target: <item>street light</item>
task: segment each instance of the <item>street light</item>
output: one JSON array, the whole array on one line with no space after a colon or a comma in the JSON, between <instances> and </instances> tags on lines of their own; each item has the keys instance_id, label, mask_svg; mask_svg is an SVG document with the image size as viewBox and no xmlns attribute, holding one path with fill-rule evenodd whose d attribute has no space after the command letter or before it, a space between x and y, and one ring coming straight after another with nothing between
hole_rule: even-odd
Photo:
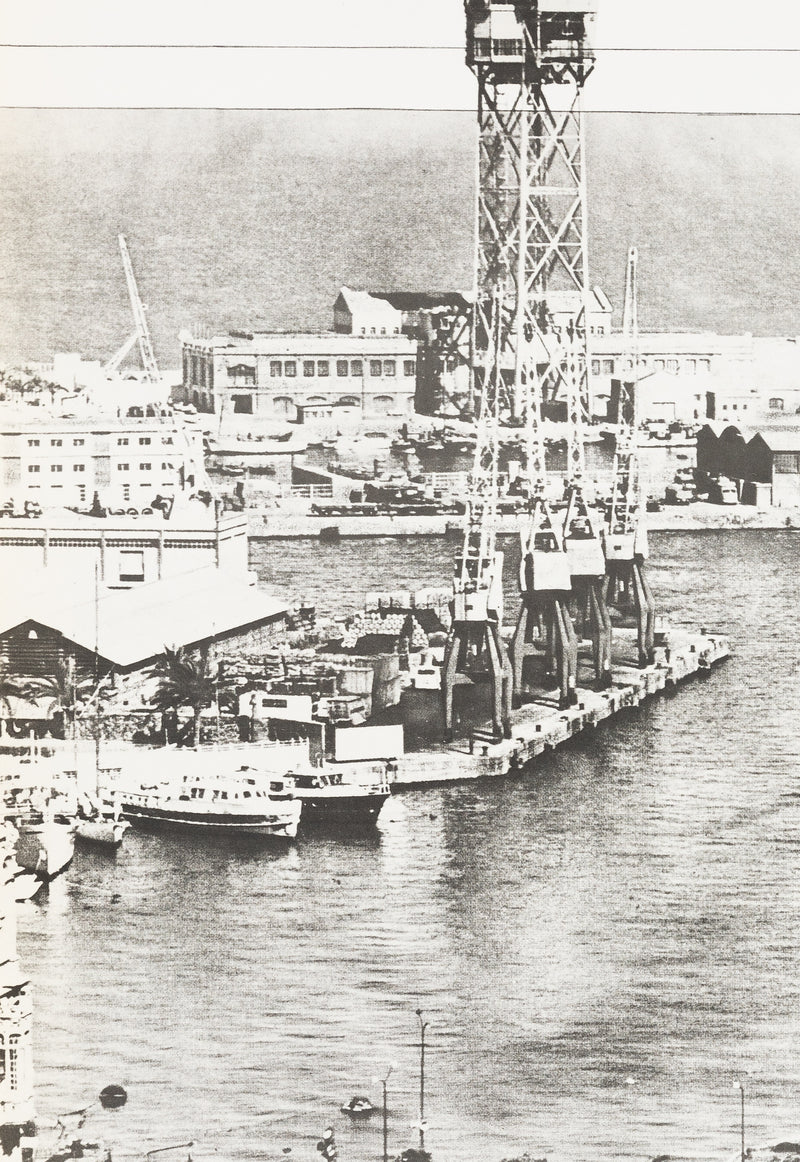
<instances>
[{"instance_id":1,"label":"street light","mask_svg":"<svg viewBox=\"0 0 800 1162\"><path fill-rule=\"evenodd\" d=\"M419 1107L419 1150L424 1152L424 1074L425 1052L425 1032L428 1026L427 1022L423 1021L422 1011L419 1009L415 1011L419 1022L420 1030L420 1084Z\"/></svg>"},{"instance_id":2,"label":"street light","mask_svg":"<svg viewBox=\"0 0 800 1162\"><path fill-rule=\"evenodd\" d=\"M745 1162L745 1092L742 1080L734 1084L734 1089L738 1088L740 1092L740 1154L741 1162Z\"/></svg>"},{"instance_id":3,"label":"street light","mask_svg":"<svg viewBox=\"0 0 800 1162\"><path fill-rule=\"evenodd\" d=\"M385 1076L373 1079L382 1085L382 1120L383 1142L383 1162L388 1162L388 1124L387 1101L387 1084L390 1076L396 1067L396 1063L392 1062L389 1066Z\"/></svg>"}]
</instances>

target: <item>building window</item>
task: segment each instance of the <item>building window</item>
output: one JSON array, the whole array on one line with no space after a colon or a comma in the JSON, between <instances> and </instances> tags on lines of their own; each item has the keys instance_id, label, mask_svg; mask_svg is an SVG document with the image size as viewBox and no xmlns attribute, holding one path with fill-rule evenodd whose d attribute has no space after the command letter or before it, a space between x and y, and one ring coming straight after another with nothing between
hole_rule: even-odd
<instances>
[{"instance_id":1,"label":"building window","mask_svg":"<svg viewBox=\"0 0 800 1162\"><path fill-rule=\"evenodd\" d=\"M173 439L171 436L163 437L162 442L165 445L173 445Z\"/></svg>"},{"instance_id":2,"label":"building window","mask_svg":"<svg viewBox=\"0 0 800 1162\"><path fill-rule=\"evenodd\" d=\"M523 40L515 38L492 39L492 52L494 56L521 58L523 54L524 45Z\"/></svg>"},{"instance_id":3,"label":"building window","mask_svg":"<svg viewBox=\"0 0 800 1162\"><path fill-rule=\"evenodd\" d=\"M231 384L236 385L255 384L256 380L256 371L255 367L242 364L227 367L228 379Z\"/></svg>"},{"instance_id":4,"label":"building window","mask_svg":"<svg viewBox=\"0 0 800 1162\"><path fill-rule=\"evenodd\" d=\"M119 564L119 580L125 582L131 582L144 581L144 552L140 550L121 550Z\"/></svg>"},{"instance_id":5,"label":"building window","mask_svg":"<svg viewBox=\"0 0 800 1162\"><path fill-rule=\"evenodd\" d=\"M295 360L284 362L284 373L285 377L296 377L297 373L297 365Z\"/></svg>"},{"instance_id":6,"label":"building window","mask_svg":"<svg viewBox=\"0 0 800 1162\"><path fill-rule=\"evenodd\" d=\"M123 500L126 502L130 501L130 485L126 483L122 486L122 490Z\"/></svg>"},{"instance_id":7,"label":"building window","mask_svg":"<svg viewBox=\"0 0 800 1162\"><path fill-rule=\"evenodd\" d=\"M79 472L81 473L85 471L85 464L73 464L73 472Z\"/></svg>"},{"instance_id":8,"label":"building window","mask_svg":"<svg viewBox=\"0 0 800 1162\"><path fill-rule=\"evenodd\" d=\"M386 333L386 329L385 327L381 327L380 329L380 333L381 335L385 335Z\"/></svg>"},{"instance_id":9,"label":"building window","mask_svg":"<svg viewBox=\"0 0 800 1162\"><path fill-rule=\"evenodd\" d=\"M313 377L315 372L315 362L312 360L305 360L303 363L303 375L308 378Z\"/></svg>"},{"instance_id":10,"label":"building window","mask_svg":"<svg viewBox=\"0 0 800 1162\"><path fill-rule=\"evenodd\" d=\"M697 360L693 358L689 358L686 362L686 369L689 374L696 374L697 368Z\"/></svg>"},{"instance_id":11,"label":"building window","mask_svg":"<svg viewBox=\"0 0 800 1162\"><path fill-rule=\"evenodd\" d=\"M73 447L83 447L86 441L82 438L78 439L73 439Z\"/></svg>"},{"instance_id":12,"label":"building window","mask_svg":"<svg viewBox=\"0 0 800 1162\"><path fill-rule=\"evenodd\" d=\"M604 359L602 362L602 369L604 374L614 374L614 359Z\"/></svg>"},{"instance_id":13,"label":"building window","mask_svg":"<svg viewBox=\"0 0 800 1162\"><path fill-rule=\"evenodd\" d=\"M168 462L162 462L161 467L163 471L167 471L172 469L173 465Z\"/></svg>"},{"instance_id":14,"label":"building window","mask_svg":"<svg viewBox=\"0 0 800 1162\"><path fill-rule=\"evenodd\" d=\"M141 462L139 465L139 471L151 471L152 467L151 463L147 462Z\"/></svg>"},{"instance_id":15,"label":"building window","mask_svg":"<svg viewBox=\"0 0 800 1162\"><path fill-rule=\"evenodd\" d=\"M599 359L591 359L591 371L594 376L599 376L601 372L601 365Z\"/></svg>"},{"instance_id":16,"label":"building window","mask_svg":"<svg viewBox=\"0 0 800 1162\"><path fill-rule=\"evenodd\" d=\"M384 376L390 377L396 375L396 360L383 360L383 372Z\"/></svg>"},{"instance_id":17,"label":"building window","mask_svg":"<svg viewBox=\"0 0 800 1162\"><path fill-rule=\"evenodd\" d=\"M140 446L149 445L152 443L150 437L140 437L138 441Z\"/></svg>"},{"instance_id":18,"label":"building window","mask_svg":"<svg viewBox=\"0 0 800 1162\"><path fill-rule=\"evenodd\" d=\"M329 366L329 361L325 360L319 360L317 363L317 372L318 376L323 377L329 376L330 367Z\"/></svg>"},{"instance_id":19,"label":"building window","mask_svg":"<svg viewBox=\"0 0 800 1162\"><path fill-rule=\"evenodd\" d=\"M363 377L363 360L359 359L355 359L351 361L351 376L356 377Z\"/></svg>"},{"instance_id":20,"label":"building window","mask_svg":"<svg viewBox=\"0 0 800 1162\"><path fill-rule=\"evenodd\" d=\"M374 407L375 411L385 414L391 411L394 406L394 399L392 396L384 395L375 396L374 403Z\"/></svg>"},{"instance_id":21,"label":"building window","mask_svg":"<svg viewBox=\"0 0 800 1162\"><path fill-rule=\"evenodd\" d=\"M773 454L773 469L776 474L790 474L795 475L800 474L800 452L777 452Z\"/></svg>"},{"instance_id":22,"label":"building window","mask_svg":"<svg viewBox=\"0 0 800 1162\"><path fill-rule=\"evenodd\" d=\"M784 402L783 398L777 397L773 397L769 399L769 410L782 411L784 410Z\"/></svg>"},{"instance_id":23,"label":"building window","mask_svg":"<svg viewBox=\"0 0 800 1162\"><path fill-rule=\"evenodd\" d=\"M19 1052L20 1034L11 1034L8 1039L7 1068L7 1076L10 1090L17 1090L19 1086Z\"/></svg>"},{"instance_id":24,"label":"building window","mask_svg":"<svg viewBox=\"0 0 800 1162\"><path fill-rule=\"evenodd\" d=\"M129 442L128 437L117 438L117 446L127 446Z\"/></svg>"},{"instance_id":25,"label":"building window","mask_svg":"<svg viewBox=\"0 0 800 1162\"><path fill-rule=\"evenodd\" d=\"M711 361L707 358L703 358L698 360L698 368L700 372L706 373L710 372Z\"/></svg>"},{"instance_id":26,"label":"building window","mask_svg":"<svg viewBox=\"0 0 800 1162\"><path fill-rule=\"evenodd\" d=\"M51 439L50 443L51 447L62 447L62 439Z\"/></svg>"},{"instance_id":27,"label":"building window","mask_svg":"<svg viewBox=\"0 0 800 1162\"><path fill-rule=\"evenodd\" d=\"M656 371L665 371L665 360L662 358L656 358L654 361L654 367Z\"/></svg>"},{"instance_id":28,"label":"building window","mask_svg":"<svg viewBox=\"0 0 800 1162\"><path fill-rule=\"evenodd\" d=\"M666 370L670 373L677 373L678 369L678 359L668 359L666 362Z\"/></svg>"},{"instance_id":29,"label":"building window","mask_svg":"<svg viewBox=\"0 0 800 1162\"><path fill-rule=\"evenodd\" d=\"M37 464L33 465L28 465L28 473L40 473L40 466Z\"/></svg>"},{"instance_id":30,"label":"building window","mask_svg":"<svg viewBox=\"0 0 800 1162\"><path fill-rule=\"evenodd\" d=\"M117 466L117 470L122 471L129 471L129 463L119 463Z\"/></svg>"},{"instance_id":31,"label":"building window","mask_svg":"<svg viewBox=\"0 0 800 1162\"><path fill-rule=\"evenodd\" d=\"M86 487L83 485L78 485L79 502L84 503L86 499Z\"/></svg>"},{"instance_id":32,"label":"building window","mask_svg":"<svg viewBox=\"0 0 800 1162\"><path fill-rule=\"evenodd\" d=\"M370 374L376 377L380 377L382 373L382 361L373 359L374 360L370 360Z\"/></svg>"},{"instance_id":33,"label":"building window","mask_svg":"<svg viewBox=\"0 0 800 1162\"><path fill-rule=\"evenodd\" d=\"M233 409L234 414L253 414L253 396L249 395L232 395Z\"/></svg>"},{"instance_id":34,"label":"building window","mask_svg":"<svg viewBox=\"0 0 800 1162\"><path fill-rule=\"evenodd\" d=\"M274 360L270 362L270 376L274 378L282 377L283 369L282 361Z\"/></svg>"},{"instance_id":35,"label":"building window","mask_svg":"<svg viewBox=\"0 0 800 1162\"><path fill-rule=\"evenodd\" d=\"M339 359L336 364L338 377L348 377L349 367L348 360L344 359Z\"/></svg>"},{"instance_id":36,"label":"building window","mask_svg":"<svg viewBox=\"0 0 800 1162\"><path fill-rule=\"evenodd\" d=\"M415 377L416 373L416 360L404 360L404 377Z\"/></svg>"},{"instance_id":37,"label":"building window","mask_svg":"<svg viewBox=\"0 0 800 1162\"><path fill-rule=\"evenodd\" d=\"M279 396L274 398L273 403L273 411L277 414L287 416L292 415L295 407L294 400L290 397Z\"/></svg>"},{"instance_id":38,"label":"building window","mask_svg":"<svg viewBox=\"0 0 800 1162\"><path fill-rule=\"evenodd\" d=\"M54 464L50 466L51 473L62 473L62 465L58 464Z\"/></svg>"},{"instance_id":39,"label":"building window","mask_svg":"<svg viewBox=\"0 0 800 1162\"><path fill-rule=\"evenodd\" d=\"M27 443L29 447L39 447L40 443L39 439L28 439Z\"/></svg>"}]
</instances>

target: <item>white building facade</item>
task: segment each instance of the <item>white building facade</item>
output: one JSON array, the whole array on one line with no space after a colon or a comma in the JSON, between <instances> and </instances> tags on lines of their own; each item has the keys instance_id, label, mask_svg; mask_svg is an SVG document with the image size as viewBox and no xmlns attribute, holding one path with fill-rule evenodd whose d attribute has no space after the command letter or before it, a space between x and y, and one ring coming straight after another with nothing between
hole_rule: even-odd
<instances>
[{"instance_id":1,"label":"white building facade","mask_svg":"<svg viewBox=\"0 0 800 1162\"><path fill-rule=\"evenodd\" d=\"M205 339L182 333L183 379L180 391L181 402L193 405L200 413L213 413L219 420L246 423L245 416L264 421L294 422L318 408L356 408L362 419L401 423L413 413L416 378L416 342L399 331L387 334L237 332Z\"/></svg>"},{"instance_id":2,"label":"white building facade","mask_svg":"<svg viewBox=\"0 0 800 1162\"><path fill-rule=\"evenodd\" d=\"M202 433L178 418L75 419L46 416L35 419L0 418L0 499L21 505L27 500L37 501L42 507L91 505L95 492L104 506L121 509L147 507L157 495L171 497L181 491L200 486L204 479Z\"/></svg>"}]
</instances>

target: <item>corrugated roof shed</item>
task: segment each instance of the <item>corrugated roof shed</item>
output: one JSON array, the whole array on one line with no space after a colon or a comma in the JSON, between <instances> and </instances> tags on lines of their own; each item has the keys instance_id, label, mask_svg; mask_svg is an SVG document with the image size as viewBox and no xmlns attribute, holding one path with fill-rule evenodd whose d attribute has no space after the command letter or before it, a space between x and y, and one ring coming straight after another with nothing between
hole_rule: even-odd
<instances>
[{"instance_id":1,"label":"corrugated roof shed","mask_svg":"<svg viewBox=\"0 0 800 1162\"><path fill-rule=\"evenodd\" d=\"M190 646L216 637L223 638L251 626L268 623L286 615L287 604L266 592L213 568L198 570L126 590L101 590L96 610L93 595L87 595L78 601L71 600L53 584L28 594L20 594L3 606L0 633L4 633L25 622L32 621L55 630L68 640L93 653L122 668L132 668L159 655L166 647Z\"/></svg>"}]
</instances>

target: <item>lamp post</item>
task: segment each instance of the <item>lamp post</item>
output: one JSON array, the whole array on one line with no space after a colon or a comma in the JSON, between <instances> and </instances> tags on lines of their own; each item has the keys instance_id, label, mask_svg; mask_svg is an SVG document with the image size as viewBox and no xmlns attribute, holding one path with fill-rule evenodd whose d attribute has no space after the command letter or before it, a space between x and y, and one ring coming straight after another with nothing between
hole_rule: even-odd
<instances>
[{"instance_id":1,"label":"lamp post","mask_svg":"<svg viewBox=\"0 0 800 1162\"><path fill-rule=\"evenodd\" d=\"M373 1079L382 1085L382 1123L383 1145L383 1162L388 1162L388 1118L387 1095L387 1086L388 1080L395 1068L395 1064L393 1061L388 1067L387 1071L384 1077L380 1077Z\"/></svg>"},{"instance_id":2,"label":"lamp post","mask_svg":"<svg viewBox=\"0 0 800 1162\"><path fill-rule=\"evenodd\" d=\"M745 1092L743 1082L739 1081L736 1085L740 1092L740 1154L741 1162L745 1162Z\"/></svg>"},{"instance_id":3,"label":"lamp post","mask_svg":"<svg viewBox=\"0 0 800 1162\"><path fill-rule=\"evenodd\" d=\"M420 1030L420 1082L419 1105L419 1147L420 1151L424 1151L424 1085L425 1079L424 1075L425 1055L425 1032L428 1026L427 1022L423 1021L422 1011L418 1008L416 1015L418 1019Z\"/></svg>"}]
</instances>

